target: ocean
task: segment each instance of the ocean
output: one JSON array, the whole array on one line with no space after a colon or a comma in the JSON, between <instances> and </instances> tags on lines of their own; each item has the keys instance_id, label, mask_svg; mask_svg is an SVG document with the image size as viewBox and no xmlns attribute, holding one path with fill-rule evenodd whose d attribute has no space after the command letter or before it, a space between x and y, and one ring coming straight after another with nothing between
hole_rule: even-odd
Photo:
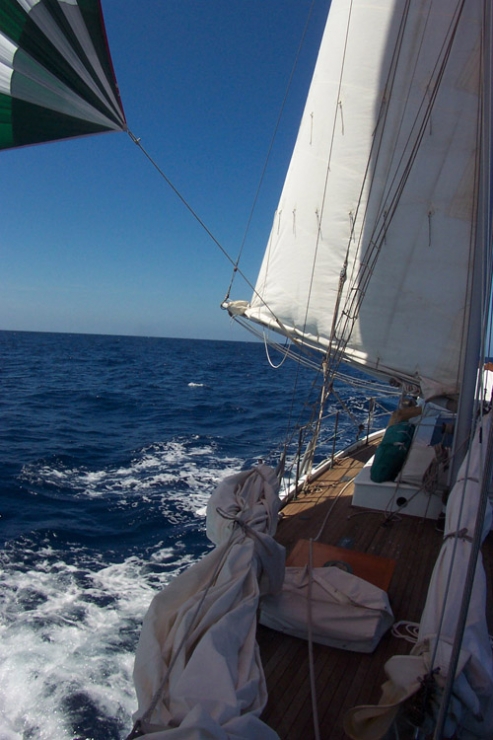
<instances>
[{"instance_id":1,"label":"ocean","mask_svg":"<svg viewBox=\"0 0 493 740\"><path fill-rule=\"evenodd\" d=\"M217 483L228 475L251 466L261 459L275 465L286 436L308 415L313 376L290 361L273 370L261 343L12 332L0 332L0 538L1 542L0 661L0 740L120 740L130 731L136 703L132 680L133 657L142 620L153 594L212 547L206 538L204 508ZM342 399L357 409L355 421L366 422L366 397L344 385L339 390ZM356 438L354 424L340 423L336 444L338 449ZM333 448L331 432L326 431L326 452Z\"/></svg>"}]
</instances>

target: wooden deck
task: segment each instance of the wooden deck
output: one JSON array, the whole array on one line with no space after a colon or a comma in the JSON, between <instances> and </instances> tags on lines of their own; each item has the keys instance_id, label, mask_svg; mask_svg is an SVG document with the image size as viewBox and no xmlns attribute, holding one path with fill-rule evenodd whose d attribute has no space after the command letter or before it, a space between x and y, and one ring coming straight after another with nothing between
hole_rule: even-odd
<instances>
[{"instance_id":1,"label":"wooden deck","mask_svg":"<svg viewBox=\"0 0 493 740\"><path fill-rule=\"evenodd\" d=\"M299 539L317 538L318 542L394 559L396 566L388 592L396 622L402 620L418 622L425 602L428 583L442 543L443 534L436 530L436 521L401 515L389 519L382 513L351 506L353 487L351 482L365 461L374 453L374 447L363 452L342 460L311 484L306 492L284 508L276 539L286 547L288 556ZM378 703L385 678L383 666L392 655L409 653L413 645L387 633L373 654L363 654L317 645L313 646L316 686L316 700L321 738L335 740L347 738L342 725L342 719L346 710L359 704ZM259 625L257 635L268 686L269 698L262 719L277 732L282 740L310 740L314 737L312 700L309 679L308 649L306 641L281 634ZM489 556L491 540L484 545L487 576L491 580L493 561Z\"/></svg>"}]
</instances>

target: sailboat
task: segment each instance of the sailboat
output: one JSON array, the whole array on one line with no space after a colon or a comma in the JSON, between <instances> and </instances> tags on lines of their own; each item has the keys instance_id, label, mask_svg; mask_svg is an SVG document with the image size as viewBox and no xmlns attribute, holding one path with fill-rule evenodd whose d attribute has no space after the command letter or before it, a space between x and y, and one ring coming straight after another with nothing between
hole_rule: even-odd
<instances>
[{"instance_id":1,"label":"sailboat","mask_svg":"<svg viewBox=\"0 0 493 740\"><path fill-rule=\"evenodd\" d=\"M376 511L422 518L438 519L446 502L445 538L430 584L412 656L395 656L386 663L387 681L377 707L361 691L365 706L343 713L331 712L336 724L323 724L320 737L347 737L383 737L398 716L398 706L420 695L420 705L407 718L407 730L414 737L487 737L491 736L492 662L486 619L486 584L478 548L490 529L491 440L488 417L483 418L485 394L483 366L491 284L492 213L491 132L492 13L489 2L341 2L333 1L298 136L253 296L249 301L230 301L226 307L232 316L285 336L299 355L312 351L322 353L323 391L320 402L324 404L336 377L348 365L384 379L401 390L401 408L375 453L352 480L353 507ZM265 624L296 634L286 595L268 613ZM382 475L383 456L409 444L394 431L403 426L415 433L409 449ZM312 490L324 480L308 469L304 516L311 505L323 514L322 500ZM344 523L331 513L340 528L326 538L344 542ZM338 460L344 474L355 459L349 451ZM408 614L414 586L411 580L400 616ZM454 429L453 442L437 434L439 425ZM430 487L425 478L438 470L443 451L441 472ZM301 526L300 515L291 507L290 517ZM331 463L332 486L338 479L335 463ZM464 454L476 427L476 443ZM336 556L350 563L354 552ZM287 544L292 533L278 537Z\"/></svg>"},{"instance_id":2,"label":"sailboat","mask_svg":"<svg viewBox=\"0 0 493 740\"><path fill-rule=\"evenodd\" d=\"M491 291L492 208L491 133L492 12L489 0L332 0L301 126L252 298L224 301L228 313L277 347L276 334L283 338L282 352L320 369L320 400L307 450L293 466L295 480L282 503L279 493L284 460L276 470L262 464L224 480L210 498L206 531L216 548L155 597L146 616L136 656L135 680L139 706L129 738L306 738L455 737L490 737L493 724L493 662L487 629L492 610L480 550L491 571L491 515L490 492L493 437L488 410L491 400L484 370ZM2 119L0 149L101 131L128 131L108 49L98 0L12 1L0 3ZM371 430L372 403L354 444L314 467L316 443L338 378L354 379L354 370L378 379L397 394L398 404L386 430ZM411 628L403 641L390 625L405 622Z\"/></svg>"},{"instance_id":3,"label":"sailboat","mask_svg":"<svg viewBox=\"0 0 493 740\"><path fill-rule=\"evenodd\" d=\"M489 557L491 517L490 488L493 453L489 416L491 385L486 390L484 366L491 288L492 211L491 130L492 11L488 0L332 0L299 132L252 297L223 302L232 317L287 354L320 367L320 406L306 452L300 462L275 535L272 531L274 478L262 467L222 484L210 499L208 528L227 532L225 539L211 538L217 549L155 598L144 623L134 672L140 704L132 737L274 737L357 738L404 737L491 737L493 722L493 667L486 612L491 613L480 549ZM372 433L368 422L358 442L313 469L315 445L336 380L361 371L397 391L399 401L386 429ZM406 640L388 630L394 621L411 627ZM287 548L284 580L279 586L280 555L276 542ZM231 614L239 614L245 650L238 643ZM261 660L251 637L256 628Z\"/></svg>"}]
</instances>

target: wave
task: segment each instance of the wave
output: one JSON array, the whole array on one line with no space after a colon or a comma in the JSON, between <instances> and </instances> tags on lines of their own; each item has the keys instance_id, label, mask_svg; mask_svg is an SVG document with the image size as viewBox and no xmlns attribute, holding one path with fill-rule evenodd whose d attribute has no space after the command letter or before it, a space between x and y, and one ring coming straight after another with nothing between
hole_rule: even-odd
<instances>
[{"instance_id":1,"label":"wave","mask_svg":"<svg viewBox=\"0 0 493 740\"><path fill-rule=\"evenodd\" d=\"M153 595L177 573L190 565L194 559L184 546L163 546L156 549L147 560L134 556L117 563L106 563L83 548L62 552L53 548L48 541L39 543L26 541L7 548L2 555L2 640L0 644L0 705L2 716L2 740L34 738L38 740L71 740L74 736L89 733L94 740L118 738L131 727L131 712L137 708L131 679L133 657L142 619Z\"/></svg>"},{"instance_id":2,"label":"wave","mask_svg":"<svg viewBox=\"0 0 493 740\"><path fill-rule=\"evenodd\" d=\"M175 494L182 497L186 487L185 504L192 510L202 507L217 483L227 475L238 471L242 463L241 457L218 456L214 441L191 437L148 445L132 454L131 458L119 465L112 465L93 470L72 464L59 458L47 461L38 461L24 465L19 476L19 481L26 486L35 488L37 493L41 491L63 497L64 493L71 498L86 498L117 497L122 505L131 505L135 498L142 502L150 501L152 496L160 496L169 501Z\"/></svg>"}]
</instances>

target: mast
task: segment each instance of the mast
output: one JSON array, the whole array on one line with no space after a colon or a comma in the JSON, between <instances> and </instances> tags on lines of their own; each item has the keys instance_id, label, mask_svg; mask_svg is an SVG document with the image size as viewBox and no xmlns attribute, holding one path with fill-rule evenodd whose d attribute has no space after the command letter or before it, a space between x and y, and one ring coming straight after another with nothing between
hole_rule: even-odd
<instances>
[{"instance_id":1,"label":"mast","mask_svg":"<svg viewBox=\"0 0 493 740\"><path fill-rule=\"evenodd\" d=\"M469 316L463 383L459 399L458 417L454 437L454 450L450 481L455 481L469 442L477 403L478 371L485 352L484 342L487 326L486 318L491 310L491 273L493 188L492 183L492 123L493 14L490 0L485 0L483 4L484 31L482 42L482 69L483 81L481 149L478 202L478 217L476 229L476 246L473 273L471 308ZM478 509L466 580L449 668L435 729L434 738L439 740L443 735L466 625L478 557L482 541L482 532L493 467L493 425L485 442L486 450L480 501Z\"/></svg>"},{"instance_id":2,"label":"mast","mask_svg":"<svg viewBox=\"0 0 493 740\"><path fill-rule=\"evenodd\" d=\"M476 231L475 236L476 244L472 276L471 297L463 372L456 427L454 435L453 459L450 476L451 482L455 481L461 463L467 450L476 409L476 395L478 380L478 373L485 351L484 342L486 327L486 317L489 310L491 295L491 269L492 233L491 225L492 217L492 127L493 123L492 108L492 12L489 0L484 0L484 22L482 71L483 79L481 151Z\"/></svg>"}]
</instances>

